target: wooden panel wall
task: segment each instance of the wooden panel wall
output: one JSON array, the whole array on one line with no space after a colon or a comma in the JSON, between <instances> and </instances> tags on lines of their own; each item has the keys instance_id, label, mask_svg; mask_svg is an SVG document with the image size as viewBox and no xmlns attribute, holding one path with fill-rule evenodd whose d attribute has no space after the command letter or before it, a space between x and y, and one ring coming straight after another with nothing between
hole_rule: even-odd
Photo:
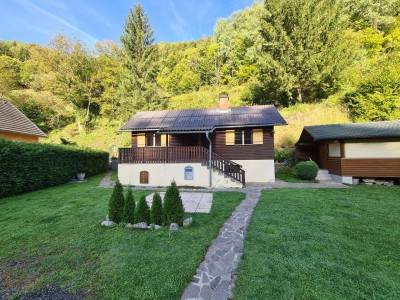
<instances>
[{"instance_id":1,"label":"wooden panel wall","mask_svg":"<svg viewBox=\"0 0 400 300\"><path fill-rule=\"evenodd\" d=\"M17 140L31 142L38 142L39 138L40 137L27 135L17 133L7 132L0 132L0 137L3 138L13 140Z\"/></svg>"},{"instance_id":2,"label":"wooden panel wall","mask_svg":"<svg viewBox=\"0 0 400 300\"><path fill-rule=\"evenodd\" d=\"M220 155L225 158L231 160L253 160L274 159L274 134L271 127L270 129L263 129L263 144L257 145L226 145L225 134L225 130L217 130L213 133L212 137L213 145L213 152Z\"/></svg>"},{"instance_id":3,"label":"wooden panel wall","mask_svg":"<svg viewBox=\"0 0 400 300\"><path fill-rule=\"evenodd\" d=\"M341 170L343 176L364 177L395 177L400 178L400 158L387 158L383 159L341 159Z\"/></svg>"},{"instance_id":4,"label":"wooden panel wall","mask_svg":"<svg viewBox=\"0 0 400 300\"><path fill-rule=\"evenodd\" d=\"M327 169L328 169L330 174L341 175L342 170L341 167L341 158L328 158L327 161Z\"/></svg>"}]
</instances>

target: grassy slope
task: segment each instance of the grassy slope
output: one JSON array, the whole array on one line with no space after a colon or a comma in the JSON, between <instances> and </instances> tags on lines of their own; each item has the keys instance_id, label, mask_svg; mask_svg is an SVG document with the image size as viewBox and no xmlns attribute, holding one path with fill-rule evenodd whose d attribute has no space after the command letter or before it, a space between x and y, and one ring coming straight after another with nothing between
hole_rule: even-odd
<instances>
[{"instance_id":1,"label":"grassy slope","mask_svg":"<svg viewBox=\"0 0 400 300\"><path fill-rule=\"evenodd\" d=\"M267 192L265 190L253 216L245 243L245 254L240 266L239 276L234 293L236 299L400 299L400 253L399 249L400 231L400 202L398 197L400 191L398 187L374 187L355 187L343 190L323 189L287 189Z\"/></svg>"},{"instance_id":2,"label":"grassy slope","mask_svg":"<svg viewBox=\"0 0 400 300\"><path fill-rule=\"evenodd\" d=\"M219 229L243 197L243 193L215 193L211 214L192 214L195 221L194 226L174 234L165 229L153 232L140 232L121 227L103 228L99 224L107 213L108 200L113 190L96 188L101 177L96 177L83 184L69 184L0 200L0 235L1 239L0 256L0 290L5 287L20 289L35 288L47 283L54 283L76 290L83 290L93 299L177 299L191 280L211 241L217 234ZM134 194L136 201L142 192L137 191Z\"/></svg>"}]
</instances>

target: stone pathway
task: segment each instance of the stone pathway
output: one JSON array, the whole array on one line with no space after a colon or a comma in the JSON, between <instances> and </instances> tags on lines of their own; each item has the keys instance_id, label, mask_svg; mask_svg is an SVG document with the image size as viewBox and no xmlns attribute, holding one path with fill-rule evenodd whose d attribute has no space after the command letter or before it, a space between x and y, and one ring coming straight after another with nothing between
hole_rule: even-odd
<instances>
[{"instance_id":1,"label":"stone pathway","mask_svg":"<svg viewBox=\"0 0 400 300\"><path fill-rule=\"evenodd\" d=\"M180 194L184 208L185 212L192 213L209 213L212 205L213 193L202 193L180 192ZM150 208L151 207L154 194L154 192L146 197L146 200ZM163 201L166 192L159 192L159 193Z\"/></svg>"},{"instance_id":2,"label":"stone pathway","mask_svg":"<svg viewBox=\"0 0 400 300\"><path fill-rule=\"evenodd\" d=\"M327 182L322 181L317 183L291 183L282 181L278 179L273 183L249 183L246 185L251 186L256 186L261 187L265 189L271 188L275 189L282 188L349 188L349 186L344 184L338 183L331 181L325 181Z\"/></svg>"},{"instance_id":3,"label":"stone pathway","mask_svg":"<svg viewBox=\"0 0 400 300\"><path fill-rule=\"evenodd\" d=\"M99 187L104 188L110 188L114 187L115 182L112 179L111 181L111 176L113 171L108 171L106 175L104 177L99 184Z\"/></svg>"},{"instance_id":4,"label":"stone pathway","mask_svg":"<svg viewBox=\"0 0 400 300\"><path fill-rule=\"evenodd\" d=\"M254 209L260 198L262 187L248 187L240 190L246 193L246 198L238 205L233 213L220 230L219 235L213 241L209 248L204 260L200 265L196 273L191 282L184 292L181 299L215 299L219 300L232 298L232 290L234 283L239 262L243 252L245 234Z\"/></svg>"}]
</instances>

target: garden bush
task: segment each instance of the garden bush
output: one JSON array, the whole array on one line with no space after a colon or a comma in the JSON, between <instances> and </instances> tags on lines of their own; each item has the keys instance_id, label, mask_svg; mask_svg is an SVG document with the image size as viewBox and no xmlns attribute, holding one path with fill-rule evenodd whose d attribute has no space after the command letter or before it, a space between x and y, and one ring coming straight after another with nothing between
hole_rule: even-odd
<instances>
[{"instance_id":1,"label":"garden bush","mask_svg":"<svg viewBox=\"0 0 400 300\"><path fill-rule=\"evenodd\" d=\"M311 161L306 161L300 162L296 165L295 169L299 177L306 180L314 180L318 173L319 168L317 164L313 161L309 160Z\"/></svg>"},{"instance_id":2,"label":"garden bush","mask_svg":"<svg viewBox=\"0 0 400 300\"><path fill-rule=\"evenodd\" d=\"M118 223L122 221L124 216L124 211L125 201L123 193L123 188L119 180L117 180L113 190L113 192L109 201L109 219L115 222L116 223Z\"/></svg>"},{"instance_id":3,"label":"garden bush","mask_svg":"<svg viewBox=\"0 0 400 300\"><path fill-rule=\"evenodd\" d=\"M135 203L131 187L129 187L125 199L124 212L124 216L123 220L127 223L134 223L134 219Z\"/></svg>"},{"instance_id":4,"label":"garden bush","mask_svg":"<svg viewBox=\"0 0 400 300\"><path fill-rule=\"evenodd\" d=\"M151 208L151 223L154 224L159 225L163 225L163 218L162 201L161 196L156 192L153 197L153 200Z\"/></svg>"},{"instance_id":5,"label":"garden bush","mask_svg":"<svg viewBox=\"0 0 400 300\"><path fill-rule=\"evenodd\" d=\"M33 143L1 139L0 137L0 197L8 196L37 190L69 182L77 173L84 172L87 177L102 173L106 171L108 166L108 154L107 152L69 146Z\"/></svg>"},{"instance_id":6,"label":"garden bush","mask_svg":"<svg viewBox=\"0 0 400 300\"><path fill-rule=\"evenodd\" d=\"M294 160L295 156L294 150L286 148L278 148L280 149L275 149L275 154L274 158L275 162L281 163L285 163L285 165L290 166L294 164Z\"/></svg>"},{"instance_id":7,"label":"garden bush","mask_svg":"<svg viewBox=\"0 0 400 300\"><path fill-rule=\"evenodd\" d=\"M163 210L164 214L164 220L167 226L172 223L176 223L182 226L184 214L184 210L181 198L177 187L175 182L173 181L166 191L164 198L164 206Z\"/></svg>"},{"instance_id":8,"label":"garden bush","mask_svg":"<svg viewBox=\"0 0 400 300\"><path fill-rule=\"evenodd\" d=\"M145 223L150 224L150 210L148 205L146 201L146 199L144 195L142 195L139 200L134 213L134 223L147 222Z\"/></svg>"}]
</instances>

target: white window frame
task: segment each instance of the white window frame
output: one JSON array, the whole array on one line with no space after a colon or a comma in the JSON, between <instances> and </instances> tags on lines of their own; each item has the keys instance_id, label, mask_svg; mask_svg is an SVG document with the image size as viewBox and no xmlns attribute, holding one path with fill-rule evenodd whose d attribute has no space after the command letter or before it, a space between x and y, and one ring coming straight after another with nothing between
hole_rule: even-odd
<instances>
[{"instance_id":1,"label":"white window frame","mask_svg":"<svg viewBox=\"0 0 400 300\"><path fill-rule=\"evenodd\" d=\"M194 168L191 166L186 166L184 169L184 180L194 180ZM191 174L191 177L187 176L190 174Z\"/></svg>"},{"instance_id":2,"label":"white window frame","mask_svg":"<svg viewBox=\"0 0 400 300\"><path fill-rule=\"evenodd\" d=\"M234 133L234 145L253 145L253 131L251 130L235 130ZM250 133L251 142L247 144L248 143L244 143L245 141L245 131L249 131ZM236 134L237 132L241 132L241 143L239 144L236 143Z\"/></svg>"},{"instance_id":3,"label":"white window frame","mask_svg":"<svg viewBox=\"0 0 400 300\"><path fill-rule=\"evenodd\" d=\"M160 145L158 146L156 144L156 135L155 133L153 134L147 134L145 135L146 141L146 147L157 147L161 147L161 135L160 138ZM152 145L148 145L147 143L148 139L146 138L151 135L152 135L152 139L153 143Z\"/></svg>"}]
</instances>

